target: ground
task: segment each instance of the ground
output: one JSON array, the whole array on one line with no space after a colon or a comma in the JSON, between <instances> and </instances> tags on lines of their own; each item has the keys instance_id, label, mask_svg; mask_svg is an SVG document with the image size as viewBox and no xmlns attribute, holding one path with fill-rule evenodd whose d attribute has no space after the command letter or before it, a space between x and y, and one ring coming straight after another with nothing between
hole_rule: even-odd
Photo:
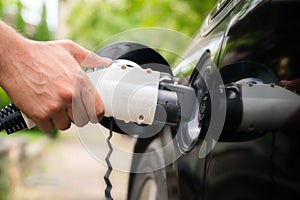
<instances>
[{"instance_id":1,"label":"ground","mask_svg":"<svg viewBox=\"0 0 300 200\"><path fill-rule=\"evenodd\" d=\"M32 164L33 168L25 175L23 182L20 187L17 187L14 197L17 200L70 200L95 200L104 199L104 191L106 186L103 177L106 171L106 166L105 166L94 159L86 150L83 146L77 134L71 131L68 133L63 133L55 140L49 142L42 155L36 162ZM126 199L128 178L128 173L124 173L115 171L111 174L111 179L113 186L112 194L115 199L119 200ZM120 140L116 139L119 141L124 142L124 137ZM129 140L125 138L125 141L130 143L130 138ZM106 150L103 146L103 151L107 151Z\"/></svg>"}]
</instances>

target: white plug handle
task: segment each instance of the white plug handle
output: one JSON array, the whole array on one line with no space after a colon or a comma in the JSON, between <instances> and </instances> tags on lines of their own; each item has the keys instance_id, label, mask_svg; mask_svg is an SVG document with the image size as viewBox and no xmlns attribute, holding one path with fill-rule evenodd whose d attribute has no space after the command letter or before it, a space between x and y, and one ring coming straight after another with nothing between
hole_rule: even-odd
<instances>
[{"instance_id":1,"label":"white plug handle","mask_svg":"<svg viewBox=\"0 0 300 200\"><path fill-rule=\"evenodd\" d=\"M154 120L158 96L158 90L160 77L160 73L156 71L152 71L151 69L143 69L137 64L127 60L115 60L111 66L99 68L94 71L87 73L88 76L100 95L104 104L105 110L105 116L109 117L113 117L120 120L124 120L126 122L135 122L139 124L152 124Z\"/></svg>"},{"instance_id":2,"label":"white plug handle","mask_svg":"<svg viewBox=\"0 0 300 200\"><path fill-rule=\"evenodd\" d=\"M30 129L36 126L35 122L34 122L24 114L25 113L20 112L26 124L28 129Z\"/></svg>"}]
</instances>

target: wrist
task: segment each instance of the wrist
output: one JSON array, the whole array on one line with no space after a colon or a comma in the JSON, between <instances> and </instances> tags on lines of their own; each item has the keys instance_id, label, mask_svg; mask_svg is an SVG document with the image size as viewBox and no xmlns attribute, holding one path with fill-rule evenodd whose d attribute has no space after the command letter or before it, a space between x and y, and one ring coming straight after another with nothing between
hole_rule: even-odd
<instances>
[{"instance_id":1,"label":"wrist","mask_svg":"<svg viewBox=\"0 0 300 200\"><path fill-rule=\"evenodd\" d=\"M16 66L17 68L18 63L22 62L22 58L28 54L28 50L30 46L31 41L23 37L10 27L2 22L0 20L0 86L3 86L3 79L8 79L13 72L11 72Z\"/></svg>"}]
</instances>

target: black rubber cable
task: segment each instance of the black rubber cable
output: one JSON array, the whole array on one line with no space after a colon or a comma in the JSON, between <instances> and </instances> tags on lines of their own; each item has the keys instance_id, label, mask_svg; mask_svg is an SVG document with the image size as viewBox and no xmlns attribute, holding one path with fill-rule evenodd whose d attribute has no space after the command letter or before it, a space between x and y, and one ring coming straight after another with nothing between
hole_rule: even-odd
<instances>
[{"instance_id":1,"label":"black rubber cable","mask_svg":"<svg viewBox=\"0 0 300 200\"><path fill-rule=\"evenodd\" d=\"M106 183L107 186L105 190L105 199L108 200L113 200L112 196L111 195L112 185L110 181L109 177L112 171L112 166L109 159L110 159L111 155L113 151L113 149L110 140L112 138L113 132L114 119L113 118L109 118L110 122L109 127L109 136L106 140L107 144L109 148L109 150L105 159L108 168L105 174L104 179Z\"/></svg>"}]
</instances>

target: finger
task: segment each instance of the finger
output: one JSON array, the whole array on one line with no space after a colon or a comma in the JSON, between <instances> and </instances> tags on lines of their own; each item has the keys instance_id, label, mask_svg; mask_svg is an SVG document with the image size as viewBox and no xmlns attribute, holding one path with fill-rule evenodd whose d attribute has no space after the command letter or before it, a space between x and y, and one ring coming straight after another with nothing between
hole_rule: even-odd
<instances>
[{"instance_id":1,"label":"finger","mask_svg":"<svg viewBox=\"0 0 300 200\"><path fill-rule=\"evenodd\" d=\"M67 113L68 117L72 123L74 123L74 119L73 115L72 106L69 106L67 109Z\"/></svg>"},{"instance_id":2,"label":"finger","mask_svg":"<svg viewBox=\"0 0 300 200\"><path fill-rule=\"evenodd\" d=\"M292 81L291 82L289 85L289 87L294 88L292 89L296 90L297 94L298 93L300 92L300 79L296 79Z\"/></svg>"},{"instance_id":3,"label":"finger","mask_svg":"<svg viewBox=\"0 0 300 200\"><path fill-rule=\"evenodd\" d=\"M300 79L296 79L291 81L288 80L284 80L280 81L280 85L286 87L288 87L295 90L296 92L300 92Z\"/></svg>"},{"instance_id":4,"label":"finger","mask_svg":"<svg viewBox=\"0 0 300 200\"><path fill-rule=\"evenodd\" d=\"M72 55L79 65L85 66L88 67L105 66L110 66L112 62L112 60L108 58L105 58L101 57L94 53L82 47L74 42L70 40L61 41L62 44L65 49L72 54Z\"/></svg>"},{"instance_id":5,"label":"finger","mask_svg":"<svg viewBox=\"0 0 300 200\"><path fill-rule=\"evenodd\" d=\"M89 116L87 114L85 107L82 103L81 98L77 99L79 100L75 100L74 104L73 102L73 107L72 111L73 115L73 123L78 126L81 127L82 127L88 123L89 121Z\"/></svg>"},{"instance_id":6,"label":"finger","mask_svg":"<svg viewBox=\"0 0 300 200\"><path fill-rule=\"evenodd\" d=\"M89 53L85 59L81 62L80 63L77 61L80 65L87 67L93 68L99 66L110 66L112 62L112 60L108 58L101 57L96 54L92 52L89 52Z\"/></svg>"},{"instance_id":7,"label":"finger","mask_svg":"<svg viewBox=\"0 0 300 200\"><path fill-rule=\"evenodd\" d=\"M102 120L104 113L104 106L102 101L98 93L89 80L87 78L87 87L83 88L82 93L82 100L87 112L89 119L92 123L97 123Z\"/></svg>"},{"instance_id":8,"label":"finger","mask_svg":"<svg viewBox=\"0 0 300 200\"><path fill-rule=\"evenodd\" d=\"M97 119L97 122L100 122L103 118L105 112L104 107L103 101L102 100L98 93L99 92L96 92L94 97L95 99L95 107Z\"/></svg>"},{"instance_id":9,"label":"finger","mask_svg":"<svg viewBox=\"0 0 300 200\"><path fill-rule=\"evenodd\" d=\"M281 86L288 86L291 82L292 81L285 80L281 80L280 83Z\"/></svg>"},{"instance_id":10,"label":"finger","mask_svg":"<svg viewBox=\"0 0 300 200\"><path fill-rule=\"evenodd\" d=\"M80 127L84 126L85 125L89 122L89 117L87 114L84 104L82 103L81 92L82 88L84 88L85 87L84 82L85 75L84 72L80 72L77 77L74 94L72 100L72 107L70 108L68 108L68 114L69 118L73 121L74 124Z\"/></svg>"},{"instance_id":11,"label":"finger","mask_svg":"<svg viewBox=\"0 0 300 200\"><path fill-rule=\"evenodd\" d=\"M52 118L52 120L56 128L60 130L65 130L69 128L70 128L71 122L71 121L68 116L67 111L68 110L62 110L56 113L55 114Z\"/></svg>"},{"instance_id":12,"label":"finger","mask_svg":"<svg viewBox=\"0 0 300 200\"><path fill-rule=\"evenodd\" d=\"M39 129L40 130L43 132L49 132L53 130L54 129L54 125L50 119L48 120L38 121L34 121L36 125Z\"/></svg>"}]
</instances>

